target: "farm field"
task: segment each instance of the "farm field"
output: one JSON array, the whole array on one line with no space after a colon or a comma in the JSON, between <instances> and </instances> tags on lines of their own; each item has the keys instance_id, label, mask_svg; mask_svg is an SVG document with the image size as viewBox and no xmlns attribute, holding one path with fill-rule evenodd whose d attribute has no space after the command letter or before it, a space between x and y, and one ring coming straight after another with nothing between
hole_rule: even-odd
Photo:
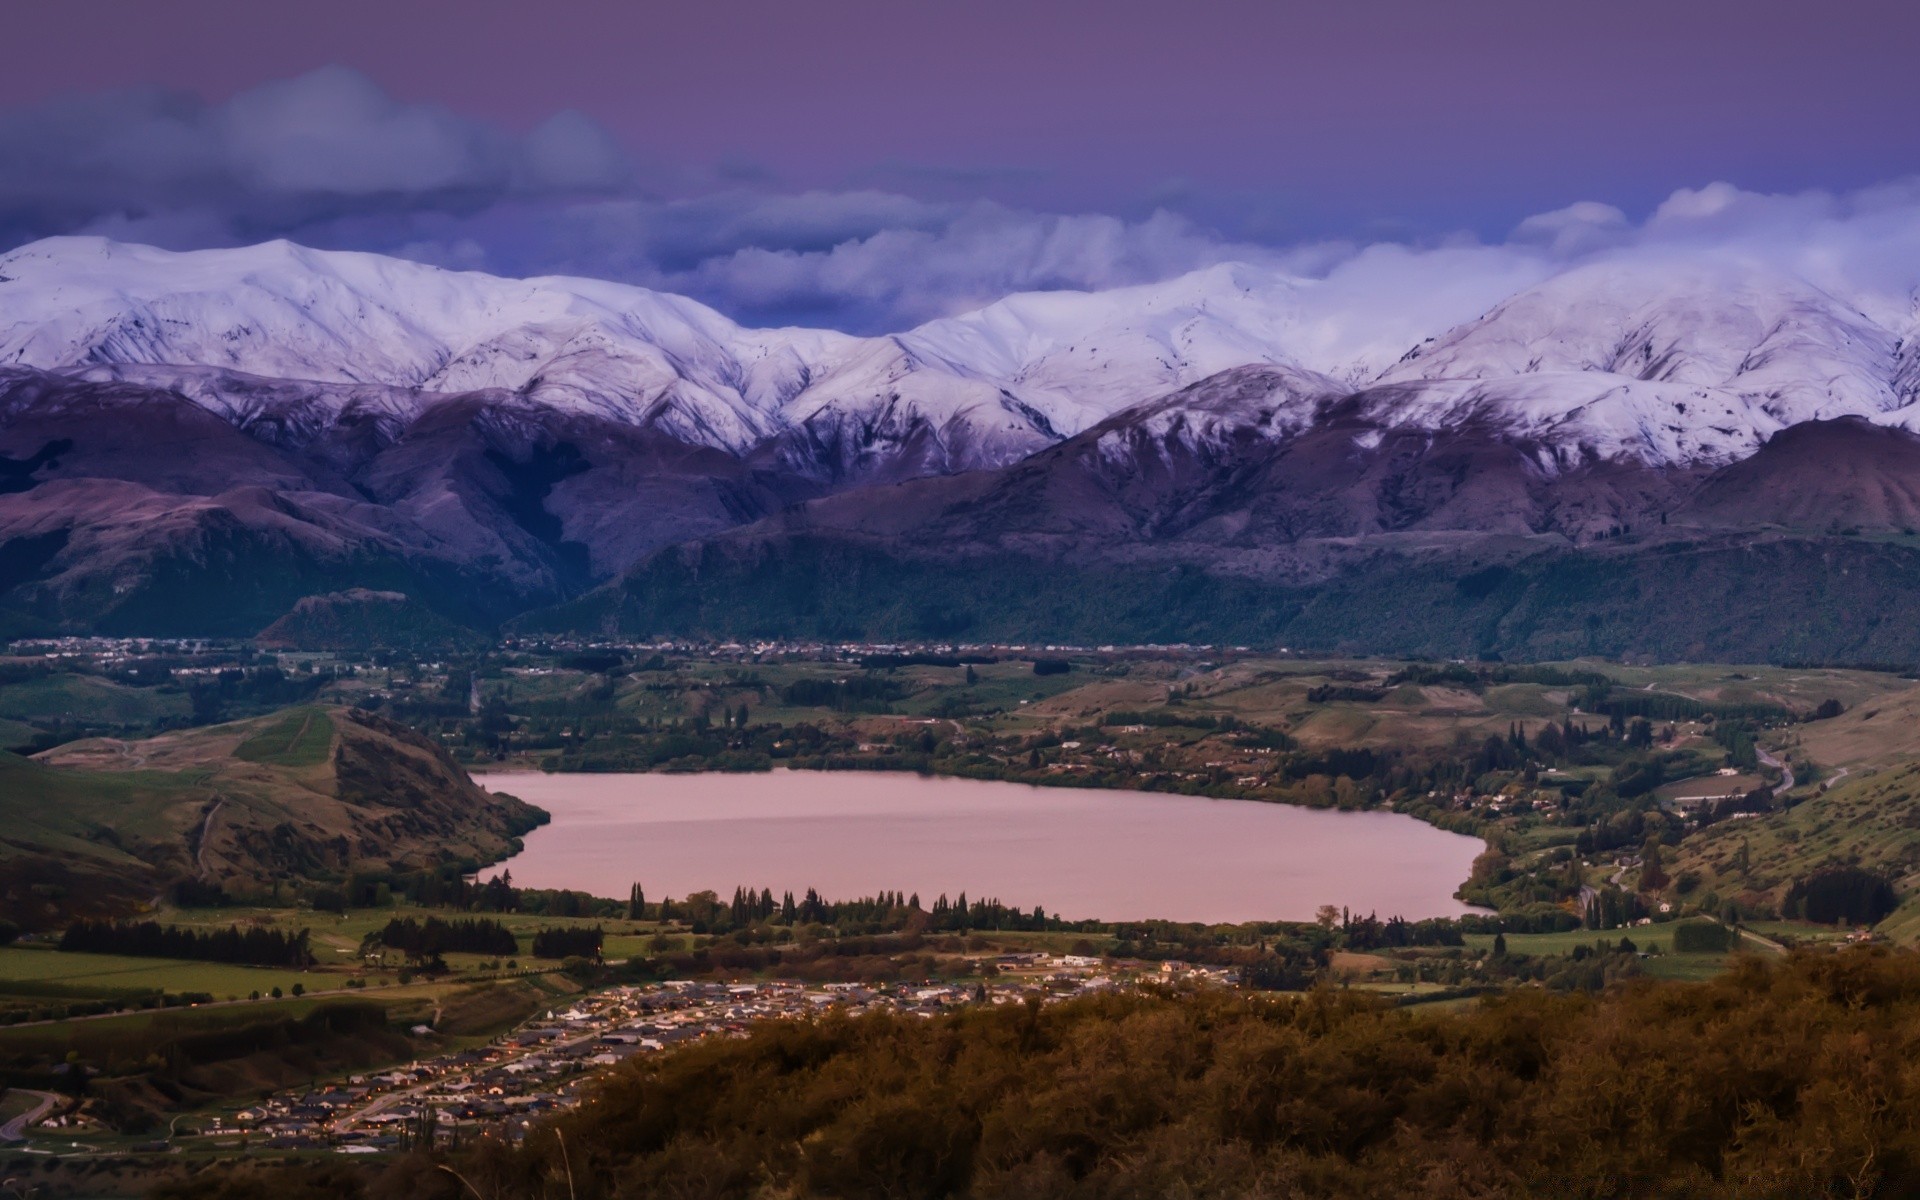
<instances>
[{"instance_id":1,"label":"farm field","mask_svg":"<svg viewBox=\"0 0 1920 1200\"><path fill-rule=\"evenodd\" d=\"M7 992L9 984L57 983L79 995L89 992L105 995L123 991L159 990L171 993L210 993L217 999L243 999L256 990L266 995L276 986L288 993L297 983L307 990L344 986L345 977L318 972L111 955L74 953L17 947L0 947L0 993Z\"/></svg>"}]
</instances>

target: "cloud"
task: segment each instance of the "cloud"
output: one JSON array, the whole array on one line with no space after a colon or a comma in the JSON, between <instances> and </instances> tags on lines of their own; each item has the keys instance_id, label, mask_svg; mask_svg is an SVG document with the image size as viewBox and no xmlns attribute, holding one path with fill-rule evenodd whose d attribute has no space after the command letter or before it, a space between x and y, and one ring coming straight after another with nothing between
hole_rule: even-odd
<instances>
[{"instance_id":1,"label":"cloud","mask_svg":"<svg viewBox=\"0 0 1920 1200\"><path fill-rule=\"evenodd\" d=\"M1617 246L1631 236L1631 225L1625 212L1612 205L1591 201L1582 201L1554 211L1529 216L1518 224L1509 236L1509 240L1517 245L1538 247L1558 257L1569 257Z\"/></svg>"},{"instance_id":2,"label":"cloud","mask_svg":"<svg viewBox=\"0 0 1920 1200\"><path fill-rule=\"evenodd\" d=\"M1166 211L1133 223L1099 213L1067 216L1025 212L982 201L962 207L935 227L892 227L815 251L754 245L709 258L692 269L664 276L662 284L700 297L729 298L737 309L770 316L840 318L837 322L897 328L978 307L1012 292L1069 288L1095 290L1162 279L1228 260L1277 260L1276 251L1254 245L1225 243Z\"/></svg>"},{"instance_id":3,"label":"cloud","mask_svg":"<svg viewBox=\"0 0 1920 1200\"><path fill-rule=\"evenodd\" d=\"M230 241L283 233L304 224L359 212L467 212L510 197L571 195L616 190L630 182L634 166L603 129L582 115L562 112L522 137L430 105L401 103L357 71L334 66L244 92L219 105L151 87L71 98L0 115L0 230L15 240L85 229L151 230L169 238L226 236Z\"/></svg>"},{"instance_id":4,"label":"cloud","mask_svg":"<svg viewBox=\"0 0 1920 1200\"><path fill-rule=\"evenodd\" d=\"M245 91L220 104L150 88L71 98L0 115L0 245L76 231L187 249L284 237L321 247L367 249L453 267L516 275L576 273L687 293L749 324L812 323L868 333L897 330L1025 290L1096 289L1150 282L1234 260L1308 279L1317 299L1297 333L1308 362L1390 361L1407 347L1568 266L1603 259L1707 253L1738 256L1801 275L1896 329L1914 322L1920 279L1920 177L1852 192L1755 193L1724 182L1677 190L1642 219L1595 199L1527 217L1498 240L1461 235L1288 242L1275 207L1249 195L1211 196L1188 184L1132 215L1042 212L976 197L1007 172L880 162L854 188L785 192L764 168L737 161L671 172L639 163L588 116L563 111L526 132L511 131L432 105L401 102L352 69L330 68ZM1228 237L1192 214L1233 213Z\"/></svg>"}]
</instances>

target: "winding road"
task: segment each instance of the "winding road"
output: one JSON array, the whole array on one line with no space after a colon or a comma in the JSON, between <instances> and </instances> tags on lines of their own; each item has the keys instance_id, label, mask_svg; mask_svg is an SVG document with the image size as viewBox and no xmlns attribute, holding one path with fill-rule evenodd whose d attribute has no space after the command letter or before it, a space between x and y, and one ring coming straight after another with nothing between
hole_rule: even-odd
<instances>
[{"instance_id":1,"label":"winding road","mask_svg":"<svg viewBox=\"0 0 1920 1200\"><path fill-rule=\"evenodd\" d=\"M10 1089L37 1098L35 1107L15 1117L0 1127L0 1142L16 1142L25 1140L27 1128L41 1119L63 1100L58 1094L23 1089Z\"/></svg>"},{"instance_id":2,"label":"winding road","mask_svg":"<svg viewBox=\"0 0 1920 1200\"><path fill-rule=\"evenodd\" d=\"M1779 771L1782 777L1781 782L1773 789L1776 795L1784 794L1795 786L1795 777L1791 768L1787 763L1776 758L1763 748L1756 747L1756 755L1759 762L1763 765Z\"/></svg>"}]
</instances>

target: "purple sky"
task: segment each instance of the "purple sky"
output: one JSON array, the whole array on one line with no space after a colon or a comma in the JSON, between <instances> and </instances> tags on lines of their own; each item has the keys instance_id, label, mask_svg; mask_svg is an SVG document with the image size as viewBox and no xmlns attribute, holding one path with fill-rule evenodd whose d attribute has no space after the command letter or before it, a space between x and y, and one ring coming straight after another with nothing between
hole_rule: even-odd
<instances>
[{"instance_id":1,"label":"purple sky","mask_svg":"<svg viewBox=\"0 0 1920 1200\"><path fill-rule=\"evenodd\" d=\"M149 84L199 99L211 111L262 86L333 65L353 68L402 106L427 105L507 135L523 135L563 109L586 114L635 165L622 194L680 201L715 195L872 192L949 205L985 200L1033 213L1106 213L1137 222L1164 208L1216 238L1272 245L1315 238L1434 238L1457 230L1497 239L1525 216L1585 199L1615 204L1637 220L1675 189L1724 180L1755 191L1844 190L1920 173L1920 121L1913 120L1912 65L1920 55L1920 4L1882 0L1821 4L1775 0L1355 0L1351 3L1091 0L700 0L686 3L345 0L299 5L240 0L66 0L10 10L0 112L39 122L12 143L40 148L0 167L0 229L14 242L32 233L99 228L102 212L131 213L155 240L192 243L191 222L150 223L172 205L199 216L220 207L201 184L140 191L141 179L42 195L25 178L65 172L42 159L79 139L37 114ZM478 245L486 266L573 262L550 244L533 253L525 208L448 230L443 214L469 219L501 198L460 185L419 206L405 236ZM399 188L380 208L377 230L364 203L324 215L305 207L278 226L256 205L223 237L275 232L395 250ZM652 259L702 256L706 226L685 249L668 245L655 220ZM812 237L869 236L879 219L869 212L848 228L829 220ZM98 139L73 154L84 174L119 140ZM164 157L171 142L137 125L141 153ZM818 248L770 236L774 250Z\"/></svg>"},{"instance_id":2,"label":"purple sky","mask_svg":"<svg viewBox=\"0 0 1920 1200\"><path fill-rule=\"evenodd\" d=\"M1057 207L1122 207L1185 190L1272 194L1337 225L1342 211L1378 220L1500 222L1583 197L1635 205L1714 178L1767 190L1858 185L1910 173L1920 166L1920 123L1912 119L1920 4L1858 0L1831 4L1746 0L1579 3L1368 0L1347 4L990 0L705 0L699 3L502 3L491 0L338 0L312 5L259 4L257 0L67 1L12 11L8 69L0 74L0 105L16 106L59 94L157 82L219 101L242 89L335 62L358 67L395 95L522 127L568 107L595 117L635 154L667 165L762 170L800 187L878 181L906 190L967 188Z\"/></svg>"}]
</instances>

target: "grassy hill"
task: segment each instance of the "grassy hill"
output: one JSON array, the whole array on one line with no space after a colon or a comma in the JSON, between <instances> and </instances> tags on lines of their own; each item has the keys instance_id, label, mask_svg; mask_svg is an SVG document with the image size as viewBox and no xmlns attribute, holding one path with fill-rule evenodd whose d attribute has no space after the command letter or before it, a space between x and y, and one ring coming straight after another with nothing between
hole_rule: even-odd
<instances>
[{"instance_id":1,"label":"grassy hill","mask_svg":"<svg viewBox=\"0 0 1920 1200\"><path fill-rule=\"evenodd\" d=\"M1857 773L1863 767L1895 765L1920 759L1920 687L1908 686L1905 690L1877 697L1862 697L1838 717L1809 723L1797 731L1800 746L1813 761L1827 768L1846 768Z\"/></svg>"},{"instance_id":2,"label":"grassy hill","mask_svg":"<svg viewBox=\"0 0 1920 1200\"><path fill-rule=\"evenodd\" d=\"M1686 839L1668 872L1677 879L1691 871L1702 878L1699 894L1711 889L1754 906L1776 907L1795 880L1829 868L1859 867L1886 875L1903 898L1902 908L1882 924L1882 930L1902 941L1920 941L1920 765L1905 765L1846 780L1786 810L1750 819L1724 821Z\"/></svg>"},{"instance_id":3,"label":"grassy hill","mask_svg":"<svg viewBox=\"0 0 1920 1200\"><path fill-rule=\"evenodd\" d=\"M353 870L421 867L451 858L491 861L513 852L516 837L541 821L538 809L476 787L438 746L400 725L360 711L304 706L261 718L132 741L93 739L69 744L32 759L0 753L0 914L33 928L78 913L122 911L152 898L174 879L197 879L239 892L264 892L280 881L332 878Z\"/></svg>"},{"instance_id":4,"label":"grassy hill","mask_svg":"<svg viewBox=\"0 0 1920 1200\"><path fill-rule=\"evenodd\" d=\"M487 640L472 630L451 622L403 593L357 589L305 597L255 637L257 644L268 647L356 651L405 648L419 652L442 651L486 645Z\"/></svg>"}]
</instances>

